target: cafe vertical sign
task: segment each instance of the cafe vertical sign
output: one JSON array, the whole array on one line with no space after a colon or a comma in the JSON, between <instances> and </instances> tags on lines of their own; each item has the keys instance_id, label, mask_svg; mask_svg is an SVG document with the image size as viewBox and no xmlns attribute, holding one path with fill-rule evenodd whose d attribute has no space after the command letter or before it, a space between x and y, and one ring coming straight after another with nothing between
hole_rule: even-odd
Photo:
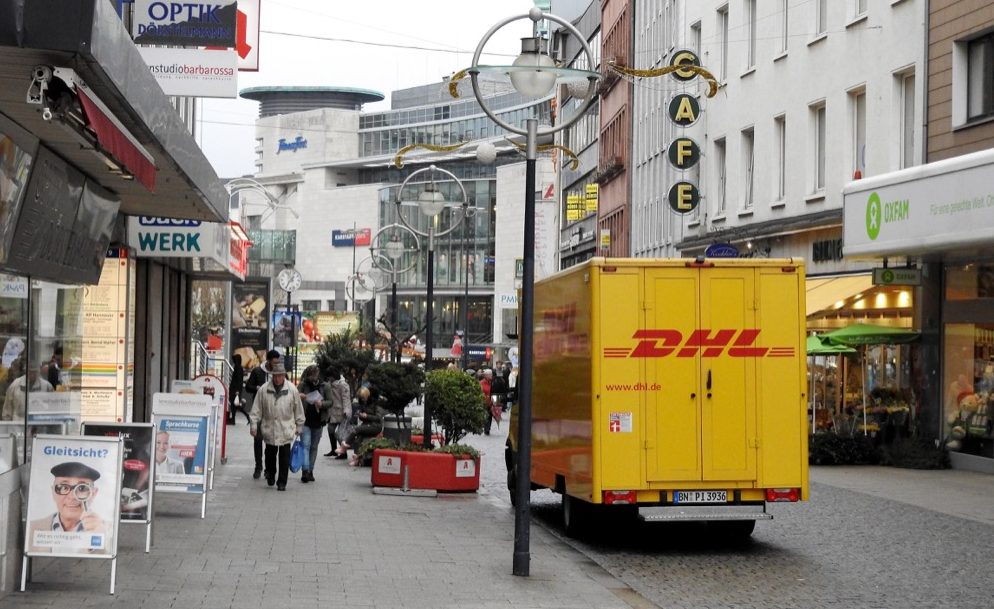
<instances>
[{"instance_id":1,"label":"cafe vertical sign","mask_svg":"<svg viewBox=\"0 0 994 609\"><path fill-rule=\"evenodd\" d=\"M691 138L681 135L670 142L667 151L667 157L670 164L682 175L697 165L701 159L702 153L697 143ZM685 129L696 123L701 113L700 102L696 96L686 93L679 93L672 98L667 107L668 118L681 129ZM670 187L667 198L670 208L675 212L682 215L694 211L700 203L700 192L697 184L687 179L680 179ZM687 83L703 73L698 56L689 50L679 50L674 53L670 61L669 72L679 83Z\"/></svg>"}]
</instances>

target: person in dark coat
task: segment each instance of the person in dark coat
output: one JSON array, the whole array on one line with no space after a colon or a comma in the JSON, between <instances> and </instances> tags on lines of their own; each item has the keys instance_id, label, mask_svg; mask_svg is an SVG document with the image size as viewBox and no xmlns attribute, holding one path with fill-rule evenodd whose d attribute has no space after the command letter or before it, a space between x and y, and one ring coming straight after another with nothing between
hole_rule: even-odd
<instances>
[{"instance_id":1,"label":"person in dark coat","mask_svg":"<svg viewBox=\"0 0 994 609\"><path fill-rule=\"evenodd\" d=\"M327 421L327 414L332 407L333 401L332 389L329 383L321 382L318 365L311 364L304 371L298 389L304 409L305 421L301 436L305 451L305 460L302 468L301 481L305 483L315 481L313 474L319 444L322 434L322 429Z\"/></svg>"},{"instance_id":2,"label":"person in dark coat","mask_svg":"<svg viewBox=\"0 0 994 609\"><path fill-rule=\"evenodd\" d=\"M229 423L234 423L240 408L248 421L250 418L242 396L242 392L244 387L244 371L242 367L242 362L241 355L235 354L232 358L232 370L228 388L229 404Z\"/></svg>"}]
</instances>

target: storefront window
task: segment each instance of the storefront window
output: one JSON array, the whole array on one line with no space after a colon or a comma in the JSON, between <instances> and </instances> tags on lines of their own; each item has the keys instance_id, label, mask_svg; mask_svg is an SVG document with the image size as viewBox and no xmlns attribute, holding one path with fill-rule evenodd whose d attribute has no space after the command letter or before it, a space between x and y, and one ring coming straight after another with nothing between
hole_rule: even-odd
<instances>
[{"instance_id":1,"label":"storefront window","mask_svg":"<svg viewBox=\"0 0 994 609\"><path fill-rule=\"evenodd\" d=\"M969 264L961 267L950 267L946 269L946 300L965 300L994 298L994 265L985 265Z\"/></svg>"},{"instance_id":2,"label":"storefront window","mask_svg":"<svg viewBox=\"0 0 994 609\"><path fill-rule=\"evenodd\" d=\"M21 445L18 439L24 437L25 369L28 340L28 282L26 278L10 275L0 274L0 370L0 473L14 468L24 460L18 449Z\"/></svg>"},{"instance_id":3,"label":"storefront window","mask_svg":"<svg viewBox=\"0 0 994 609\"><path fill-rule=\"evenodd\" d=\"M944 387L945 437L946 447L951 450L990 458L994 457L994 443L990 416L994 407L994 324L945 323L944 366Z\"/></svg>"}]
</instances>

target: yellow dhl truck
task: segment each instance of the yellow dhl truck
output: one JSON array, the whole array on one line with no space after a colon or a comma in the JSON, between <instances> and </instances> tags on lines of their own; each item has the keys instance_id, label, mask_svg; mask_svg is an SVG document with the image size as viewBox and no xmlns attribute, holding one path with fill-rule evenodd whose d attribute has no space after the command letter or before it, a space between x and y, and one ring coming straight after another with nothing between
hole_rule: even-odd
<instances>
[{"instance_id":1,"label":"yellow dhl truck","mask_svg":"<svg viewBox=\"0 0 994 609\"><path fill-rule=\"evenodd\" d=\"M722 535L750 536L757 520L771 519L767 503L808 500L807 434L806 429L805 275L803 261L796 259L631 259L595 258L536 283L535 302L531 488L547 488L561 494L564 525L568 535L580 534L601 505L624 505L648 521L706 521ZM507 447L508 487L515 500L517 417L513 411Z\"/></svg>"}]
</instances>

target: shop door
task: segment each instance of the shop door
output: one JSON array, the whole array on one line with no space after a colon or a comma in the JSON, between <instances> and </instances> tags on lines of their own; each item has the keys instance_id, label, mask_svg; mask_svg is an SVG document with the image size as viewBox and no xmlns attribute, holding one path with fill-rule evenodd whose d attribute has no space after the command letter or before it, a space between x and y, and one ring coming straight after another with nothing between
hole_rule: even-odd
<instances>
[{"instance_id":1,"label":"shop door","mask_svg":"<svg viewBox=\"0 0 994 609\"><path fill-rule=\"evenodd\" d=\"M639 345L641 361L644 362L646 383L646 436L644 440L647 477L648 481L701 480L701 423L700 358L695 354L682 358L679 347L699 326L699 274L696 269L680 268L648 268L645 277L645 307L643 329Z\"/></svg>"},{"instance_id":2,"label":"shop door","mask_svg":"<svg viewBox=\"0 0 994 609\"><path fill-rule=\"evenodd\" d=\"M733 346L743 338L743 330L756 329L755 269L730 268L702 268L700 278L700 346L697 351L700 363L701 417L702 480L754 480L756 472L756 358L734 356Z\"/></svg>"}]
</instances>

